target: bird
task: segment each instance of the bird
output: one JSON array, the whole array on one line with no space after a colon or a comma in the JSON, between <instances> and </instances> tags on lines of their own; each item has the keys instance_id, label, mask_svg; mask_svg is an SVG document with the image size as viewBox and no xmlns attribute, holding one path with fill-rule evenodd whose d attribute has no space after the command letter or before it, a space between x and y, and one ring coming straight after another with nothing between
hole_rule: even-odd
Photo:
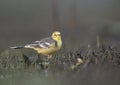
<instances>
[{"instance_id":1,"label":"bird","mask_svg":"<svg viewBox=\"0 0 120 85\"><path fill-rule=\"evenodd\" d=\"M35 50L38 54L43 54L41 55L47 56L48 59L52 57L52 53L53 54L61 49L62 45L61 33L58 31L56 31L52 33L51 37L47 37L40 40L34 42L30 44L27 44L23 46L17 46L11 47L9 48L16 49L27 48Z\"/></svg>"}]
</instances>

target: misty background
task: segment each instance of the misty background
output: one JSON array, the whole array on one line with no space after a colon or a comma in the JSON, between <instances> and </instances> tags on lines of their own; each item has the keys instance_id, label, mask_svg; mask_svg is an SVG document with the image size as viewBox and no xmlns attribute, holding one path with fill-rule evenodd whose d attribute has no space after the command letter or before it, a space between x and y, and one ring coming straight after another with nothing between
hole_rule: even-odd
<instances>
[{"instance_id":1,"label":"misty background","mask_svg":"<svg viewBox=\"0 0 120 85\"><path fill-rule=\"evenodd\" d=\"M61 32L64 45L67 49L71 49L78 48L82 45L87 45L96 40L96 36L99 35L102 39L106 38L110 40L119 42L120 33L120 1L118 0L0 0L0 44L1 50L15 45L22 45L33 42L33 41L38 40L44 37L50 36L52 32L57 30Z\"/></svg>"}]
</instances>

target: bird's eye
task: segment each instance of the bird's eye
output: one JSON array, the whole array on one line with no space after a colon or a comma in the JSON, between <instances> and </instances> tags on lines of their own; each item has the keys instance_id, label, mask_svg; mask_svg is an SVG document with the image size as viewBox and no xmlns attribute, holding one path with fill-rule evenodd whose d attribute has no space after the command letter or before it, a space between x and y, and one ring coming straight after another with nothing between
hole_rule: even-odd
<instances>
[{"instance_id":1,"label":"bird's eye","mask_svg":"<svg viewBox=\"0 0 120 85\"><path fill-rule=\"evenodd\" d=\"M57 34L54 34L54 36L57 36Z\"/></svg>"}]
</instances>

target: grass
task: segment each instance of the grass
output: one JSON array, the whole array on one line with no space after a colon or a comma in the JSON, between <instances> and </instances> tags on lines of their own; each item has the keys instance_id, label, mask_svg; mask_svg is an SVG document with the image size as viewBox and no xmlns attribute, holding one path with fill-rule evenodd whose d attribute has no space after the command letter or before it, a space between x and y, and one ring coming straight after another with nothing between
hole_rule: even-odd
<instances>
[{"instance_id":1,"label":"grass","mask_svg":"<svg viewBox=\"0 0 120 85\"><path fill-rule=\"evenodd\" d=\"M1 52L0 61L0 84L3 85L22 85L33 85L33 84L37 85L41 84L46 85L65 85L67 84L72 85L74 84L79 85L80 83L84 85L88 84L91 85L102 85L100 84L107 85L111 85L115 84L116 85L120 83L119 81L120 75L119 70L120 72L120 51L119 47L114 47L110 45L105 44L101 44L101 43L98 36L96 45L89 45L85 47L81 48L77 50L66 53L60 53L53 55L53 58L48 61L42 55L38 55L34 52L31 50L16 50L6 49L5 51ZM79 63L78 60L79 59L80 59L84 62L83 63ZM8 82L5 81L7 80Z\"/></svg>"}]
</instances>

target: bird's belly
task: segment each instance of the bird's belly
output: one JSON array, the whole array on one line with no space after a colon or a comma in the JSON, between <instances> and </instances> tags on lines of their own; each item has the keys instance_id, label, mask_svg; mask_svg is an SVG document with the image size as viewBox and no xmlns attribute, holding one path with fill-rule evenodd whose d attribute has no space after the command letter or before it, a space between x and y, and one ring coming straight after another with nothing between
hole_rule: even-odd
<instances>
[{"instance_id":1,"label":"bird's belly","mask_svg":"<svg viewBox=\"0 0 120 85\"><path fill-rule=\"evenodd\" d=\"M33 49L35 50L40 54L46 55L50 55L59 50L59 48L54 48L53 46L53 48L41 49L37 48Z\"/></svg>"}]
</instances>

